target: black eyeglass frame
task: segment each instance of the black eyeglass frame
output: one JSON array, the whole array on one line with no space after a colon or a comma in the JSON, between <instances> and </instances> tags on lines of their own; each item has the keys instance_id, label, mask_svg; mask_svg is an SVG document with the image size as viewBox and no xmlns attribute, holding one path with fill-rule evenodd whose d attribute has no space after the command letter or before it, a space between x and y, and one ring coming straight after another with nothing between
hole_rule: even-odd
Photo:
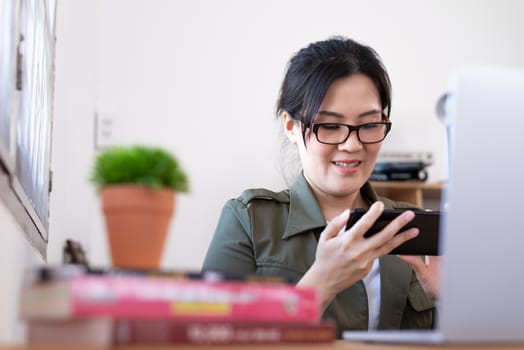
<instances>
[{"instance_id":1,"label":"black eyeglass frame","mask_svg":"<svg viewBox=\"0 0 524 350\"><path fill-rule=\"evenodd\" d=\"M390 122L382 121L380 122L373 122L361 124L356 126L347 124L337 123L323 123L313 124L312 128L313 134L314 132L316 138L319 143L330 145L337 145L345 143L350 136L353 131L356 131L359 142L363 144L372 144L382 142L386 138L387 134L391 131L391 127L392 123ZM349 131L346 137L343 141L336 143L329 143L320 141L318 134L318 129L322 126L326 125L332 125L343 126L347 127ZM359 130L363 127L367 127L371 125L385 125L386 127L383 137L380 140L371 142L365 142L361 140Z\"/></svg>"}]
</instances>

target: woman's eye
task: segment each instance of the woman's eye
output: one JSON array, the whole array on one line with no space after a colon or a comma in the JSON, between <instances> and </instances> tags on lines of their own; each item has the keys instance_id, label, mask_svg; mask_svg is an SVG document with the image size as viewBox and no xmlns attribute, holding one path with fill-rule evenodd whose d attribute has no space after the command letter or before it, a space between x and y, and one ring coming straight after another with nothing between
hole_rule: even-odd
<instances>
[{"instance_id":1,"label":"woman's eye","mask_svg":"<svg viewBox=\"0 0 524 350\"><path fill-rule=\"evenodd\" d=\"M366 129L373 129L379 127L380 124L376 123L366 123L368 124L364 124L360 126L361 128Z\"/></svg>"},{"instance_id":2,"label":"woman's eye","mask_svg":"<svg viewBox=\"0 0 524 350\"><path fill-rule=\"evenodd\" d=\"M327 131L334 131L340 129L340 125L336 124L324 124L320 127L323 129Z\"/></svg>"}]
</instances>

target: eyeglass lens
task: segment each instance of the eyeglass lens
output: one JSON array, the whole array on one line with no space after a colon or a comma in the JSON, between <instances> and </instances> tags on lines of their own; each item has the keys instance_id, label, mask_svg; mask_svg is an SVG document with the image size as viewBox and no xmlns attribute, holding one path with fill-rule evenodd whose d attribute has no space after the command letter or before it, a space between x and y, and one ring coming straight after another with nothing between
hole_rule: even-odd
<instances>
[{"instance_id":1,"label":"eyeglass lens","mask_svg":"<svg viewBox=\"0 0 524 350\"><path fill-rule=\"evenodd\" d=\"M318 124L316 130L316 135L319 142L329 144L339 144L346 141L352 131L356 131L359 141L363 143L374 143L382 141L386 136L388 129L388 125L385 123L368 123L357 126L353 126L342 124L334 124Z\"/></svg>"}]
</instances>

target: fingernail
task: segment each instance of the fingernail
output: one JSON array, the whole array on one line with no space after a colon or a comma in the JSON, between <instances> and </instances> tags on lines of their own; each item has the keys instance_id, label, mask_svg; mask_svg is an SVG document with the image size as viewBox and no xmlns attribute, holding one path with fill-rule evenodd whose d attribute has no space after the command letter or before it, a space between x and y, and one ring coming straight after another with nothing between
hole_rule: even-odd
<instances>
[{"instance_id":1,"label":"fingernail","mask_svg":"<svg viewBox=\"0 0 524 350\"><path fill-rule=\"evenodd\" d=\"M408 220L410 220L416 215L411 211L407 211L403 213L404 218Z\"/></svg>"},{"instance_id":2,"label":"fingernail","mask_svg":"<svg viewBox=\"0 0 524 350\"><path fill-rule=\"evenodd\" d=\"M339 218L341 221L348 218L349 214L349 209L347 209L343 211L339 216Z\"/></svg>"}]
</instances>

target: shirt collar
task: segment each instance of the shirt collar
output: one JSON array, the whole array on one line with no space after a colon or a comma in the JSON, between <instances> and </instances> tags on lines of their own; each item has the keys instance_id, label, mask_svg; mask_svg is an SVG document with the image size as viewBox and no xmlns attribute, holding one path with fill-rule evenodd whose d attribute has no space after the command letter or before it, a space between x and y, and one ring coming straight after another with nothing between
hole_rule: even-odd
<instances>
[{"instance_id":1,"label":"shirt collar","mask_svg":"<svg viewBox=\"0 0 524 350\"><path fill-rule=\"evenodd\" d=\"M290 200L288 220L285 231L282 238L286 239L297 234L326 226L326 222L318 203L310 187L302 172L290 188Z\"/></svg>"}]
</instances>

